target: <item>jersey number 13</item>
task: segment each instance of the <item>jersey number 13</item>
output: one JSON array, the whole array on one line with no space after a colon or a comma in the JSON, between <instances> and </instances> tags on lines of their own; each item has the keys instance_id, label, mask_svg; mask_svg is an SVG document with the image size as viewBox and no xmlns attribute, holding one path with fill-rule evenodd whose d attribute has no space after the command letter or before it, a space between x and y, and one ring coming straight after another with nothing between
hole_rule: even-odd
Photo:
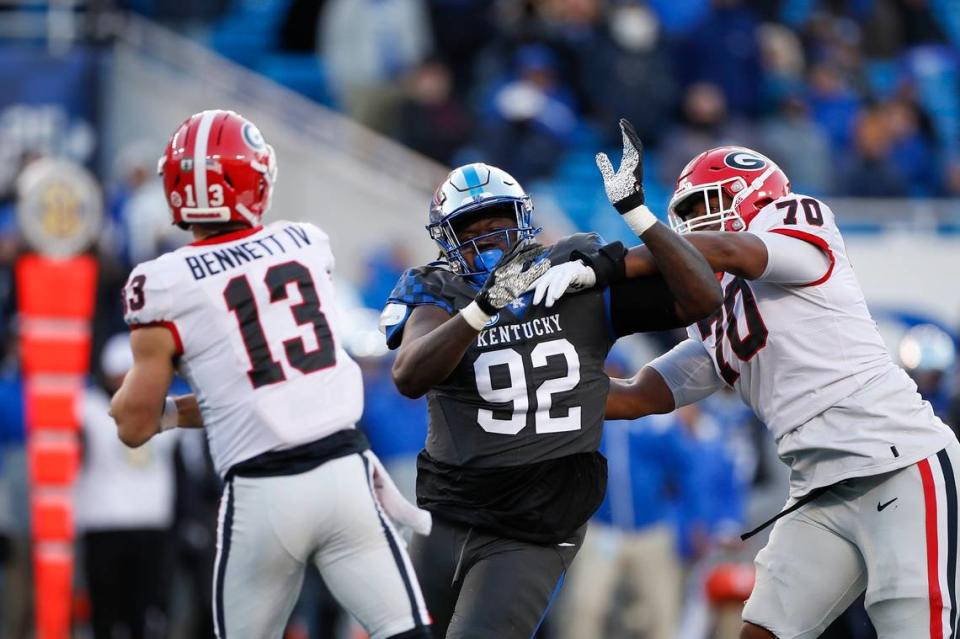
<instances>
[{"instance_id":1,"label":"jersey number 13","mask_svg":"<svg viewBox=\"0 0 960 639\"><path fill-rule=\"evenodd\" d=\"M307 268L298 262L287 262L270 267L267 271L264 280L269 291L271 304L287 300L289 284L296 284L303 300L289 308L298 325L312 324L319 347L308 351L302 338L287 339L283 343L286 359L292 367L306 374L312 373L336 365L336 355L330 327L320 307L320 302L312 276ZM280 362L274 360L261 323L259 312L251 285L246 276L238 276L230 280L223 293L228 307L236 316L245 348L251 364L248 376L255 388L283 381L286 377Z\"/></svg>"}]
</instances>

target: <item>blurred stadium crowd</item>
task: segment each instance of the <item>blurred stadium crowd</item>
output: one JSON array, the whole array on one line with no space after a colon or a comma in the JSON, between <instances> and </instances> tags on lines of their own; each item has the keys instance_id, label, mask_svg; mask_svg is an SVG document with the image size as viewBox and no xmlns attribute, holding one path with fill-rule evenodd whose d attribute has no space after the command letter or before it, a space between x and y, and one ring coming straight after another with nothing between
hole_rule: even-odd
<instances>
[{"instance_id":1,"label":"blurred stadium crowd","mask_svg":"<svg viewBox=\"0 0 960 639\"><path fill-rule=\"evenodd\" d=\"M605 201L593 161L595 151L619 145L613 124L620 115L631 118L646 146L648 200L660 211L685 160L708 147L729 143L749 145L777 159L798 191L821 196L892 197L960 197L960 11L952 0L525 0L196 0L126 0L120 6L189 33L217 51L448 166L481 159L510 171L529 189L560 202L574 228L596 228L597 201ZM781 507L786 479L767 434L735 396L721 396L666 416L610 425L603 442L610 466L610 491L542 637L631 637L698 639L724 635L751 583L750 561L763 539L742 545L737 535ZM90 387L83 405L84 459L76 497L78 540L77 637L211 637L210 589L219 484L200 432L168 434L135 451L122 447L105 412L106 400L129 364L118 291L132 266L186 241L186 235L170 226L155 167L160 148L133 144L116 160L104 182L108 223L98 245L101 267ZM29 536L23 422L12 265L23 249L15 220L15 179L0 196L0 569L0 637L30 637ZM359 326L350 349L363 367L367 402L361 426L401 487L412 494L414 464L426 432L425 402L399 396L390 377L391 358L374 332L377 311L410 259L402 244L368 255L364 279L341 283L349 320ZM960 426L960 399L955 380L954 337L938 328L921 325L902 339L899 356L945 421ZM349 624L314 574L286 633L290 637L350 637ZM678 335L665 334L618 344L608 363L612 373L626 374L677 341ZM839 622L833 637L870 637L868 623L854 613Z\"/></svg>"},{"instance_id":2,"label":"blurred stadium crowd","mask_svg":"<svg viewBox=\"0 0 960 639\"><path fill-rule=\"evenodd\" d=\"M695 0L687 2L582 0L353 2L349 0L273 0L231 4L226 17L205 23L206 38L217 51L320 100L446 164L457 165L480 157L511 172L525 183L542 179L564 189L564 204L595 189L592 159L598 145L616 145L615 119L623 115L634 122L645 144L663 198L687 159L703 149L733 140L776 157L799 190L816 195L885 196L941 196L960 193L959 143L960 114L955 93L960 18L950 1L873 0L825 2L790 0ZM141 2L163 20L162 3Z\"/></svg>"}]
</instances>

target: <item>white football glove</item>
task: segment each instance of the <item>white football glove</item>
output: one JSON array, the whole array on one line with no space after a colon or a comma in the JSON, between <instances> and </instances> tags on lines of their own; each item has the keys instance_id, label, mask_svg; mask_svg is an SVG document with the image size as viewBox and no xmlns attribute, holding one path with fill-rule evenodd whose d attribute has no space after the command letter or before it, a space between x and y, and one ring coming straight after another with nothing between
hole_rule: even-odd
<instances>
[{"instance_id":1,"label":"white football glove","mask_svg":"<svg viewBox=\"0 0 960 639\"><path fill-rule=\"evenodd\" d=\"M428 536L432 528L432 518L429 512L419 508L407 500L398 489L380 461L372 451L368 450L363 453L373 467L373 482L375 495L383 509L393 522L400 527L409 528L416 534Z\"/></svg>"},{"instance_id":2,"label":"white football glove","mask_svg":"<svg viewBox=\"0 0 960 639\"><path fill-rule=\"evenodd\" d=\"M596 274L592 268L586 265L580 260L572 260L552 267L541 277L530 286L527 291L534 290L533 302L534 306L545 299L545 306L549 308L568 291L577 291L592 287L596 284L597 280Z\"/></svg>"}]
</instances>

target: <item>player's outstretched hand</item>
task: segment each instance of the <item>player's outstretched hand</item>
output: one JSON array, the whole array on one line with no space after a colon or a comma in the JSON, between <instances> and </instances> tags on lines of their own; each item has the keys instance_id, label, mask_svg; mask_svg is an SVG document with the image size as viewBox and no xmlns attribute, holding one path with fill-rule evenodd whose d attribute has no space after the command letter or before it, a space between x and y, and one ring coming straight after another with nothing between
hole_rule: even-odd
<instances>
[{"instance_id":1,"label":"player's outstretched hand","mask_svg":"<svg viewBox=\"0 0 960 639\"><path fill-rule=\"evenodd\" d=\"M539 278L549 270L551 265L550 259L545 257L547 249L533 240L526 240L518 243L498 262L475 300L477 304L484 313L492 315L521 295Z\"/></svg>"},{"instance_id":2,"label":"player's outstretched hand","mask_svg":"<svg viewBox=\"0 0 960 639\"><path fill-rule=\"evenodd\" d=\"M544 300L546 308L552 307L556 301L569 291L577 291L592 287L598 282L594 269L586 265L580 260L573 260L565 263L553 266L546 273L530 286L530 290L534 290L533 302L534 306Z\"/></svg>"},{"instance_id":3,"label":"player's outstretched hand","mask_svg":"<svg viewBox=\"0 0 960 639\"><path fill-rule=\"evenodd\" d=\"M607 155L601 152L596 155L596 162L603 178L605 190L609 201L622 215L644 204L645 200L643 185L643 146L633 126L628 120L621 118L619 122L623 143L623 152L619 169L615 171Z\"/></svg>"},{"instance_id":4,"label":"player's outstretched hand","mask_svg":"<svg viewBox=\"0 0 960 639\"><path fill-rule=\"evenodd\" d=\"M621 118L619 122L623 143L623 152L619 168L615 172L607 155L601 152L596 155L596 162L603 178L605 190L609 200L634 232L639 236L656 223L658 218L645 206L645 198L643 186L643 146L633 126L628 120Z\"/></svg>"}]
</instances>

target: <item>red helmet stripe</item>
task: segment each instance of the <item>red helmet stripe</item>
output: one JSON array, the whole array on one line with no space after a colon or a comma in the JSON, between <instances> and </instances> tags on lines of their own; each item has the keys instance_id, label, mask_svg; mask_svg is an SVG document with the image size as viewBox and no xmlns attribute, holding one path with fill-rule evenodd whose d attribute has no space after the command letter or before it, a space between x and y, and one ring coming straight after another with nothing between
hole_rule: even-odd
<instances>
[{"instance_id":1,"label":"red helmet stripe","mask_svg":"<svg viewBox=\"0 0 960 639\"><path fill-rule=\"evenodd\" d=\"M205 209L209 207L207 187L207 165L206 161L210 132L214 119L218 115L218 111L209 110L202 113L194 146L193 164L194 178L194 185L197 201L197 208Z\"/></svg>"}]
</instances>

